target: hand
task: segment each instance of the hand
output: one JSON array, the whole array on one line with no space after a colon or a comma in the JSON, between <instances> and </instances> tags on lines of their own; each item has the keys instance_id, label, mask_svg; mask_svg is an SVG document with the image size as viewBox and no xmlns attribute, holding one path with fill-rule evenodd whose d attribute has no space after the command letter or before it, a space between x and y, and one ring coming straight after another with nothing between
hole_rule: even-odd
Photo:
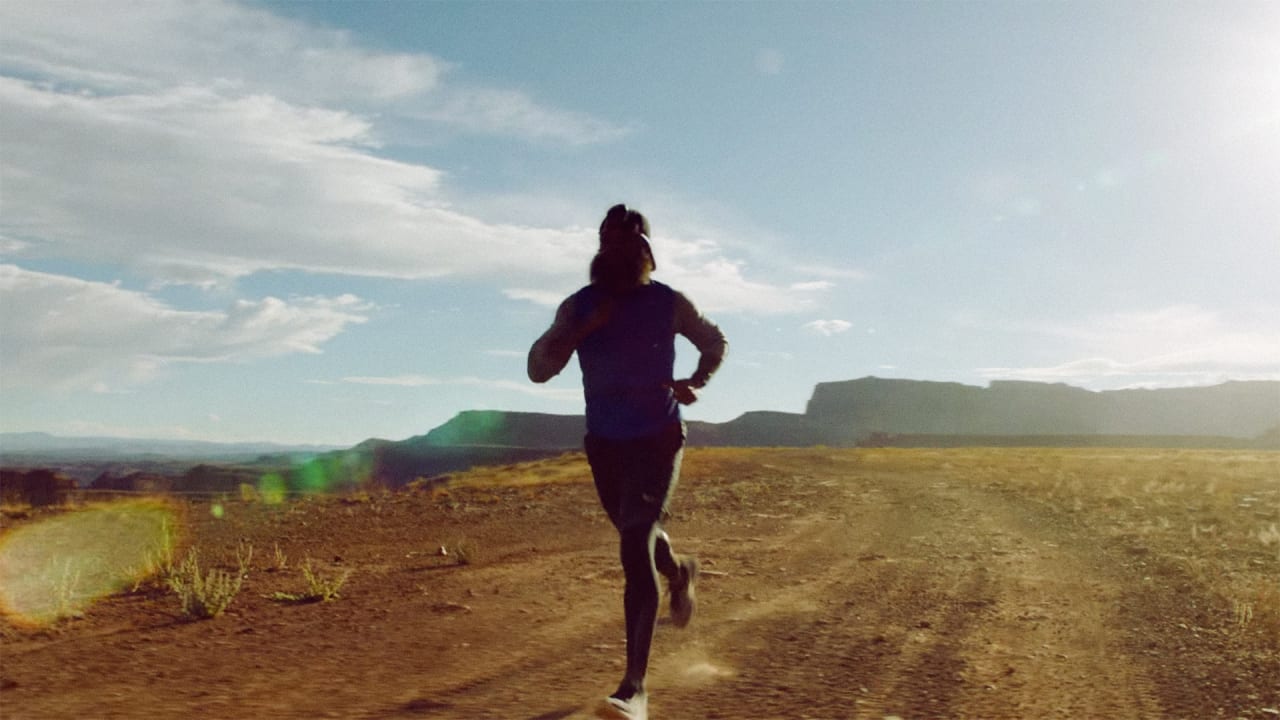
<instances>
[{"instance_id":1,"label":"hand","mask_svg":"<svg viewBox=\"0 0 1280 720\"><path fill-rule=\"evenodd\" d=\"M689 405L695 403L698 398L696 389L690 380L686 379L682 380L676 380L669 384L678 403L684 405Z\"/></svg>"}]
</instances>

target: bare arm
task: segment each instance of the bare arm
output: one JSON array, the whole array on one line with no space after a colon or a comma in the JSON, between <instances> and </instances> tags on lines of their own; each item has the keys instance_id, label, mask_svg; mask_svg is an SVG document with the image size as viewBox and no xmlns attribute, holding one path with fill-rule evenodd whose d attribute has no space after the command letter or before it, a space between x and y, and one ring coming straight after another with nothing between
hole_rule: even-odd
<instances>
[{"instance_id":1,"label":"bare arm","mask_svg":"<svg viewBox=\"0 0 1280 720\"><path fill-rule=\"evenodd\" d=\"M700 352L698 363L694 373L689 379L676 381L672 384L678 400L684 404L690 404L697 399L696 390L705 386L712 376L720 367L727 353L728 343L723 333L718 326L701 314L687 297L677 291L675 310L675 331L689 339Z\"/></svg>"},{"instance_id":2,"label":"bare arm","mask_svg":"<svg viewBox=\"0 0 1280 720\"><path fill-rule=\"evenodd\" d=\"M557 310L552 326L532 345L528 355L527 374L534 383L545 383L563 370L580 342L606 322L612 313L612 304L604 303L584 320L576 320L573 297L564 300Z\"/></svg>"}]
</instances>

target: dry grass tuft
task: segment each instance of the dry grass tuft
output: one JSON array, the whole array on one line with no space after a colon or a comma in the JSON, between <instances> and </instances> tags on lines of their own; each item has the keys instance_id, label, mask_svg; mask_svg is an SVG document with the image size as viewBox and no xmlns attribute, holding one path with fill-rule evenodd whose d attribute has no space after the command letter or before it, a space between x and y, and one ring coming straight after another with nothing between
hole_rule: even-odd
<instances>
[{"instance_id":1,"label":"dry grass tuft","mask_svg":"<svg viewBox=\"0 0 1280 720\"><path fill-rule=\"evenodd\" d=\"M307 556L300 568L307 587L300 593L275 592L267 598L279 602L300 604L318 602L328 602L341 598L340 591L350 577L352 571L348 568L334 575L325 574L317 571L311 558Z\"/></svg>"},{"instance_id":2,"label":"dry grass tuft","mask_svg":"<svg viewBox=\"0 0 1280 720\"><path fill-rule=\"evenodd\" d=\"M223 613L240 590L243 578L241 573L234 574L215 568L203 574L200 569L197 553L193 548L184 560L168 578L167 583L180 600L184 616L193 619L207 619L217 617Z\"/></svg>"}]
</instances>

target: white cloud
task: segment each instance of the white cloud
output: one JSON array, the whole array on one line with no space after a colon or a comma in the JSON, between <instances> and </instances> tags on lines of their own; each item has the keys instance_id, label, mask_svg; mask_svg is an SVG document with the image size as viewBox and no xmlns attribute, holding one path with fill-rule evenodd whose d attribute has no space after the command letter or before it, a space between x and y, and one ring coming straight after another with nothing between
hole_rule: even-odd
<instances>
[{"instance_id":1,"label":"white cloud","mask_svg":"<svg viewBox=\"0 0 1280 720\"><path fill-rule=\"evenodd\" d=\"M20 252L28 247L27 243L2 236L0 236L0 257Z\"/></svg>"},{"instance_id":2,"label":"white cloud","mask_svg":"<svg viewBox=\"0 0 1280 720\"><path fill-rule=\"evenodd\" d=\"M17 75L37 77L107 93L151 93L184 86L210 88L229 96L266 94L294 104L343 106L435 121L463 131L495 133L575 144L609 141L625 134L627 129L597 118L545 106L517 91L473 85L451 78L452 63L424 53L389 53L362 48L347 32L317 27L231 2L122 2L77 4L73 13L60 3L7 3L0 33L0 67L15 69Z\"/></svg>"},{"instance_id":3,"label":"white cloud","mask_svg":"<svg viewBox=\"0 0 1280 720\"><path fill-rule=\"evenodd\" d=\"M361 48L345 33L316 28L259 10L213 0L200 3L93 3L70 14L46 3L6 6L8 17L0 29L0 108L0 137L8 138L0 178L5 190L0 218L0 250L12 261L58 259L126 267L160 285L227 286L237 278L274 270L417 279L450 276L527 278L528 286L507 291L508 297L550 305L580 283L595 243L592 229L492 222L456 209L445 190L449 175L437 168L380 157L381 131L398 121L420 117L541 141L574 143L610 140L624 131L598 119L544 107L517 92L452 83L447 62L429 56L385 54ZM746 277L742 263L731 260L714 243L662 239L660 276L687 291L706 311L791 312L812 308L810 297Z\"/></svg>"},{"instance_id":4,"label":"white cloud","mask_svg":"<svg viewBox=\"0 0 1280 720\"><path fill-rule=\"evenodd\" d=\"M808 331L828 337L848 331L852 326L852 324L843 320L833 319L829 320L825 319L819 319L804 324L802 327Z\"/></svg>"},{"instance_id":5,"label":"white cloud","mask_svg":"<svg viewBox=\"0 0 1280 720\"><path fill-rule=\"evenodd\" d=\"M544 398L562 400L581 400L581 391L577 389L569 389L508 380L498 380L470 377L441 378L414 374L392 376L352 376L341 378L344 383L375 386L408 387L412 388L432 386L459 386L480 387L508 392L512 392Z\"/></svg>"},{"instance_id":6,"label":"white cloud","mask_svg":"<svg viewBox=\"0 0 1280 720\"><path fill-rule=\"evenodd\" d=\"M988 378L1059 382L1069 382L1094 389L1205 385L1231 380L1280 380L1280 330L1275 329L1274 318L1280 315L1280 308L1261 308L1247 316L1228 318L1193 305L1179 305L1148 311L1110 314L1083 324L1049 329L1050 334L1069 340L1077 349L1078 357L1052 366L1009 368L982 368L979 372Z\"/></svg>"},{"instance_id":7,"label":"white cloud","mask_svg":"<svg viewBox=\"0 0 1280 720\"><path fill-rule=\"evenodd\" d=\"M548 290L517 288L511 288L503 291L504 296L510 299L530 302L534 304L546 307L556 307L566 298L564 293Z\"/></svg>"},{"instance_id":8,"label":"white cloud","mask_svg":"<svg viewBox=\"0 0 1280 720\"><path fill-rule=\"evenodd\" d=\"M305 102L323 102L339 98L384 99L408 96L433 89L447 65L429 56L373 53L354 46L345 33L315 28L258 10L226 2L121 2L78 5L73 13L58 3L24 3L6 5L6 21L0 35L4 63L39 75L110 91L136 92L183 84L218 85L249 91L289 92L289 96Z\"/></svg>"},{"instance_id":9,"label":"white cloud","mask_svg":"<svg viewBox=\"0 0 1280 720\"><path fill-rule=\"evenodd\" d=\"M736 312L771 315L800 312L813 308L814 300L808 293L750 279L745 275L746 263L726 257L720 245L712 240L663 235L654 239L654 251L658 267L653 279L667 283L685 293L705 313Z\"/></svg>"},{"instance_id":10,"label":"white cloud","mask_svg":"<svg viewBox=\"0 0 1280 720\"><path fill-rule=\"evenodd\" d=\"M853 268L845 268L833 266L805 265L796 268L797 272L831 280L862 281L868 279L868 273L864 270Z\"/></svg>"},{"instance_id":11,"label":"white cloud","mask_svg":"<svg viewBox=\"0 0 1280 720\"><path fill-rule=\"evenodd\" d=\"M351 376L342 378L342 382L353 384L383 386L408 387L418 387L439 385L444 383L441 379L429 376L410 374L394 376Z\"/></svg>"},{"instance_id":12,"label":"white cloud","mask_svg":"<svg viewBox=\"0 0 1280 720\"><path fill-rule=\"evenodd\" d=\"M354 296L292 298L289 302L272 297L254 301L239 300L224 312L176 310L144 293L124 289L116 285L24 270L12 265L0 265L0 293L5 311L0 314L0 368L5 386L47 387L98 392L119 392L119 387L145 381L164 366L179 362L234 362L295 353L318 353L322 345L352 324L364 322L368 305Z\"/></svg>"},{"instance_id":13,"label":"white cloud","mask_svg":"<svg viewBox=\"0 0 1280 720\"><path fill-rule=\"evenodd\" d=\"M655 279L667 282L683 292L705 313L730 312L743 312L768 315L800 312L813 307L813 299L778 286L748 279L743 273L744 263L721 257L709 257L695 264L664 269L660 267Z\"/></svg>"},{"instance_id":14,"label":"white cloud","mask_svg":"<svg viewBox=\"0 0 1280 720\"><path fill-rule=\"evenodd\" d=\"M813 292L826 290L835 287L834 283L824 280L822 281L816 281L800 282L794 283L790 286L792 290L804 292Z\"/></svg>"},{"instance_id":15,"label":"white cloud","mask_svg":"<svg viewBox=\"0 0 1280 720\"><path fill-rule=\"evenodd\" d=\"M685 294L703 313L743 313L772 315L796 313L812 309L815 305L812 293L827 286L820 282L788 287L750 279L745 273L746 263L728 258L716 242L701 239L693 240L664 234L652 241L658 267L652 278L670 285ZM590 251L574 263L564 263L565 271L544 277L545 287L508 288L502 292L510 299L527 301L541 306L554 308L570 293L585 284ZM595 240L575 240L577 250L584 247L594 250ZM570 256L567 250L562 257Z\"/></svg>"},{"instance_id":16,"label":"white cloud","mask_svg":"<svg viewBox=\"0 0 1280 720\"><path fill-rule=\"evenodd\" d=\"M585 261L591 242L583 232L489 224L448 209L437 195L442 173L431 168L383 159L368 152L371 130L365 121L344 112L294 107L268 97L225 98L203 90L181 89L162 95L100 98L54 92L0 77L0 134L34 141L8 145L1 177L6 188L4 232L27 240L29 254L129 263L165 282L209 283L273 269L416 278L538 269L563 270Z\"/></svg>"},{"instance_id":17,"label":"white cloud","mask_svg":"<svg viewBox=\"0 0 1280 720\"><path fill-rule=\"evenodd\" d=\"M540 106L530 97L517 91L483 88L452 88L442 92L440 102L411 114L417 117L437 120L452 125L465 124L465 129L473 132L502 134L517 128L521 136L529 139L578 145L586 145L609 142L623 138L632 131L628 128L582 114Z\"/></svg>"}]
</instances>

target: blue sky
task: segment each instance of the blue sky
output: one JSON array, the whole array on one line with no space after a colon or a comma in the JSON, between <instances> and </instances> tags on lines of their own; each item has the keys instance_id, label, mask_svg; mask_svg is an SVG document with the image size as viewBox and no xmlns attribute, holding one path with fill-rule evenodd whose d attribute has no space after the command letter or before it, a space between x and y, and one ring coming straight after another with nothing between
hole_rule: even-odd
<instances>
[{"instance_id":1,"label":"blue sky","mask_svg":"<svg viewBox=\"0 0 1280 720\"><path fill-rule=\"evenodd\" d=\"M348 444L422 434L465 408L581 412L580 378L574 366L545 387L527 382L524 355L563 297L583 284L600 216L619 201L650 215L659 279L685 291L730 337L730 359L687 417L722 422L749 410L802 411L814 384L870 375L983 384L998 378L1061 382L1093 389L1198 385L1280 375L1280 3L968 2L649 3L557 2L76 3L0 1L0 431ZM693 369L692 347L680 345L680 370Z\"/></svg>"}]
</instances>

